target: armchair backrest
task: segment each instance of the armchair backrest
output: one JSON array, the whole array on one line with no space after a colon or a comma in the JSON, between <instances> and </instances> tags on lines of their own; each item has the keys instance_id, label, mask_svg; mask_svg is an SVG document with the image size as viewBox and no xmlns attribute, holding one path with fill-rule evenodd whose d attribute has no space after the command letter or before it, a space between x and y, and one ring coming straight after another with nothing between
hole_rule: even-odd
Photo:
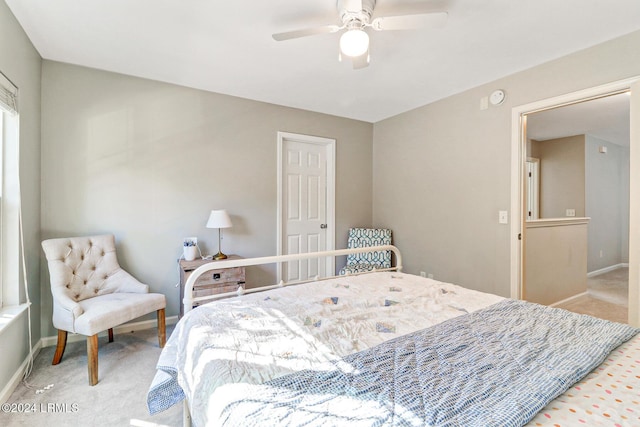
<instances>
[{"instance_id":1,"label":"armchair backrest","mask_svg":"<svg viewBox=\"0 0 640 427\"><path fill-rule=\"evenodd\" d=\"M117 292L120 285L114 278L121 276L121 270L116 255L115 240L113 235L94 236L50 239L42 242L42 246L47 258L52 292L54 299L61 294L76 302L101 295Z\"/></svg>"},{"instance_id":2,"label":"armchair backrest","mask_svg":"<svg viewBox=\"0 0 640 427\"><path fill-rule=\"evenodd\" d=\"M348 237L347 248L358 248L385 245L391 245L392 241L392 233L390 229L354 228L350 228ZM347 255L347 266L358 265L372 265L378 268L391 268L391 251L379 251L377 252L372 252Z\"/></svg>"}]
</instances>

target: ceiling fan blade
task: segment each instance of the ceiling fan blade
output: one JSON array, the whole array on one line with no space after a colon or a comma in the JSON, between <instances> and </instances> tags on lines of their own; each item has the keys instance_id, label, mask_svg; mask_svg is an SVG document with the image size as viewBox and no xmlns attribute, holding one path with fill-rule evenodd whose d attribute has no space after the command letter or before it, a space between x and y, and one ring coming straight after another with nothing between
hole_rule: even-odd
<instances>
[{"instance_id":1,"label":"ceiling fan blade","mask_svg":"<svg viewBox=\"0 0 640 427\"><path fill-rule=\"evenodd\" d=\"M335 25L327 25L325 26L317 27L273 34L272 38L277 41L281 41L315 35L338 32L342 27Z\"/></svg>"},{"instance_id":2,"label":"ceiling fan blade","mask_svg":"<svg viewBox=\"0 0 640 427\"><path fill-rule=\"evenodd\" d=\"M433 28L435 29L444 27L448 17L448 13L444 12L436 12L430 13L383 17L375 18L370 25L374 30L382 31L383 30L407 30L425 28Z\"/></svg>"},{"instance_id":3,"label":"ceiling fan blade","mask_svg":"<svg viewBox=\"0 0 640 427\"><path fill-rule=\"evenodd\" d=\"M368 49L365 53L357 57L353 57L352 60L353 69L360 69L368 67L370 61L370 57Z\"/></svg>"}]
</instances>

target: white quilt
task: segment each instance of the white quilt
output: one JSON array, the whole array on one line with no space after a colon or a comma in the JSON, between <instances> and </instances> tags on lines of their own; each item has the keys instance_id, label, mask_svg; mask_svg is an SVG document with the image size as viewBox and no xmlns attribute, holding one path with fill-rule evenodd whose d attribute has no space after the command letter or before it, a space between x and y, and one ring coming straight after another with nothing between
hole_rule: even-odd
<instances>
[{"instance_id":1,"label":"white quilt","mask_svg":"<svg viewBox=\"0 0 640 427\"><path fill-rule=\"evenodd\" d=\"M324 370L328 363L391 339L494 304L504 298L408 274L384 272L336 279L278 289L224 300L202 306L187 314L176 327L168 342L158 367L176 369L178 382L188 399L195 426L205 426L220 410L217 404L227 388L238 388L232 384L258 384L301 369ZM574 425L568 423L588 400L566 403L565 393L541 412L529 425ZM624 357L640 360L639 338L635 338L635 347L625 350ZM623 400L622 417L634 416L627 411L638 400L637 396L630 401ZM609 422L611 414L599 416ZM633 375L639 375L640 368L634 367ZM615 419L624 420L619 414L614 414ZM594 417L592 409L584 413ZM565 423L552 422L552 417ZM564 418L557 418L564 412Z\"/></svg>"}]
</instances>

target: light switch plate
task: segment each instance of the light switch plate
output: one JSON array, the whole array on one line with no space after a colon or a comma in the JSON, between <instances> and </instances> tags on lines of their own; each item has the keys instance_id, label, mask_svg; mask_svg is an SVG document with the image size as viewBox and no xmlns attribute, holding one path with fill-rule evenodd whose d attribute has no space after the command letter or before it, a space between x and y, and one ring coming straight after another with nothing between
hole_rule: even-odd
<instances>
[{"instance_id":1,"label":"light switch plate","mask_svg":"<svg viewBox=\"0 0 640 427\"><path fill-rule=\"evenodd\" d=\"M480 99L480 110L487 110L489 106L489 98L485 96Z\"/></svg>"},{"instance_id":2,"label":"light switch plate","mask_svg":"<svg viewBox=\"0 0 640 427\"><path fill-rule=\"evenodd\" d=\"M502 224L508 224L508 211L499 211L499 223Z\"/></svg>"}]
</instances>

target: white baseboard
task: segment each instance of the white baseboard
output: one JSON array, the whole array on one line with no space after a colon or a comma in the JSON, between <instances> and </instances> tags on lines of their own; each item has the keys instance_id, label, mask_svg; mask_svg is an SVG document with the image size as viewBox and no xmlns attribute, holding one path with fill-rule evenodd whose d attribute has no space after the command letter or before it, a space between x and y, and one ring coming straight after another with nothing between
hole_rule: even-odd
<instances>
[{"instance_id":1,"label":"white baseboard","mask_svg":"<svg viewBox=\"0 0 640 427\"><path fill-rule=\"evenodd\" d=\"M15 390L22 380L30 359L30 355L27 356L18 369L14 374L8 383L0 393L0 403L4 403L7 402L11 395ZM39 340L33 348L32 351L34 361L40 351L42 347L42 340Z\"/></svg>"},{"instance_id":2,"label":"white baseboard","mask_svg":"<svg viewBox=\"0 0 640 427\"><path fill-rule=\"evenodd\" d=\"M148 329L157 327L157 320L153 319L154 320L148 320L124 324L114 328L114 334L121 333L125 333ZM42 347L56 346L57 342L57 336L42 337ZM69 333L67 337L67 343L82 341L86 340L86 336L78 334ZM178 316L168 316L165 321L165 325L172 325L178 322ZM102 335L106 335L106 331L100 334Z\"/></svg>"},{"instance_id":3,"label":"white baseboard","mask_svg":"<svg viewBox=\"0 0 640 427\"><path fill-rule=\"evenodd\" d=\"M618 268L629 267L629 263L621 263L614 265L597 270L590 272L587 273L587 277L589 278L597 276L618 269Z\"/></svg>"},{"instance_id":4,"label":"white baseboard","mask_svg":"<svg viewBox=\"0 0 640 427\"><path fill-rule=\"evenodd\" d=\"M583 292L583 293L578 294L565 299L554 303L549 305L549 307L553 307L572 301L583 296L587 296L587 292Z\"/></svg>"}]
</instances>

